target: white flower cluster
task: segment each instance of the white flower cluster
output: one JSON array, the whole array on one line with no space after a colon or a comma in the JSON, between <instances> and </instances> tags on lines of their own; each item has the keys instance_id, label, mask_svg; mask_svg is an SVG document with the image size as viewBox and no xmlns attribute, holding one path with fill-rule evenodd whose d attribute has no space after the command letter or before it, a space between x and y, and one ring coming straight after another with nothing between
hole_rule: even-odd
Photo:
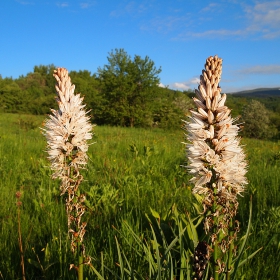
<instances>
[{"instance_id":1,"label":"white flower cluster","mask_svg":"<svg viewBox=\"0 0 280 280\"><path fill-rule=\"evenodd\" d=\"M70 168L73 166L77 176L79 173L79 169L86 165L88 158L86 153L88 150L88 140L92 139L92 126L89 120L90 118L84 110L83 99L79 94L74 95L75 85L71 84L71 80L66 69L62 68L58 68L54 73L54 76L57 81L56 89L57 93L58 110L51 110L52 114L46 122L44 131L47 141L47 151L49 155L48 158L51 163L51 168L55 171L52 178L59 178L63 180L69 177Z\"/></svg>"},{"instance_id":2,"label":"white flower cluster","mask_svg":"<svg viewBox=\"0 0 280 280\"><path fill-rule=\"evenodd\" d=\"M66 204L66 208L68 219L68 230L72 235L71 244L71 248L74 253L77 249L78 244L82 244L85 231L86 223L81 220L85 210L84 202L85 198L84 194L78 195L78 189L84 177L80 174L79 169L84 168L87 163L88 157L86 153L88 150L88 140L92 139L92 133L93 127L90 122L89 117L84 109L85 105L82 104L83 98L78 94L74 95L75 86L71 84L71 80L66 69L62 68L58 68L53 74L57 82L56 86L57 96L58 110L51 109L52 113L46 122L43 130L47 140L47 146L48 158L51 163L51 168L54 172L52 177L61 179L61 195L67 193Z\"/></svg>"},{"instance_id":3,"label":"white flower cluster","mask_svg":"<svg viewBox=\"0 0 280 280\"><path fill-rule=\"evenodd\" d=\"M187 146L187 154L189 162L188 169L194 176L191 180L195 185L193 192L200 194L207 194L210 189L217 188L217 192L222 192L226 199L234 200L236 195L242 193L247 182L245 175L247 164L244 153L240 145L240 140L237 136L239 128L234 119L230 115L231 110L225 105L226 98L226 94L221 94L221 90L219 83L221 77L222 59L210 56L206 61L205 67L200 78L200 84L197 91L195 89L196 97L193 98L198 110L191 110L191 115L185 123L185 128L188 132L187 139L190 143Z\"/></svg>"}]
</instances>

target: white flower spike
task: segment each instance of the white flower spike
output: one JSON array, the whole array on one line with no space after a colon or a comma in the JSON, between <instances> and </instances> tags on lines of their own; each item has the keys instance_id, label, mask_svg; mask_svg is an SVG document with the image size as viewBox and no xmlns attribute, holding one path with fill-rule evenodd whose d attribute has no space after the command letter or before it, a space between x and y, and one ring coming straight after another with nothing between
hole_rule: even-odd
<instances>
[{"instance_id":1,"label":"white flower spike","mask_svg":"<svg viewBox=\"0 0 280 280\"><path fill-rule=\"evenodd\" d=\"M186 137L188 142L186 145L189 173L193 176L191 181L194 185L193 192L203 197L203 205L205 218L204 223L204 228L207 234L209 234L213 244L218 242L220 247L223 252L227 249L236 236L229 235L229 231L233 228L229 226L236 214L238 206L237 195L241 195L247 182L246 176L247 168L247 163L245 159L245 155L240 145L240 138L238 137L239 127L235 120L230 116L231 110L225 104L226 98L226 94L221 94L221 89L219 85L222 71L222 59L215 56L211 56L206 60L205 69L200 77L200 84L195 91L196 96L193 100L197 108L190 110L190 114L188 121L184 121L184 128L187 132ZM218 232L223 232L223 236L217 241Z\"/></svg>"},{"instance_id":2,"label":"white flower spike","mask_svg":"<svg viewBox=\"0 0 280 280\"><path fill-rule=\"evenodd\" d=\"M222 70L222 59L210 56L207 60L205 66L207 70L203 70L199 87L195 90L197 97L193 99L198 110L191 110L191 115L185 123L185 129L188 133L187 140L191 143L187 145L187 157L190 162L195 161L199 168L196 167L196 171L192 181L196 183L196 187L193 190L194 193L202 193L201 189L204 185L208 189L209 179L209 175L214 170L215 174L211 181L221 181L223 185L227 186L227 191L235 190L235 192L241 194L244 190L244 186L247 182L245 177L247 164L245 160L245 155L239 145L240 141L238 137L239 126L234 123L234 119L228 115L232 112L224 105L226 98L226 94L221 95L221 89L218 84ZM207 156L210 151L214 151L215 155ZM208 170L207 181L205 178L205 169ZM192 163L189 168L192 174L193 172ZM216 158L214 162L211 159Z\"/></svg>"},{"instance_id":3,"label":"white flower spike","mask_svg":"<svg viewBox=\"0 0 280 280\"><path fill-rule=\"evenodd\" d=\"M54 76L57 82L56 86L57 96L56 100L59 108L58 110L51 109L51 114L45 124L43 132L47 140L47 146L48 158L51 163L51 169L54 171L52 177L57 178L61 180L61 195L67 194L66 203L66 208L68 219L68 232L72 235L71 244L71 248L73 252L80 250L84 257L84 251L77 248L82 246L86 223L82 222L81 219L85 211L85 207L83 203L86 197L83 194L79 195L77 190L84 177L80 174L80 169L84 168L87 163L88 159L87 153L89 144L88 140L92 139L93 126L90 122L90 118L84 109L83 98L78 94L74 95L75 86L71 82L68 72L65 68L59 68L54 71Z\"/></svg>"}]
</instances>

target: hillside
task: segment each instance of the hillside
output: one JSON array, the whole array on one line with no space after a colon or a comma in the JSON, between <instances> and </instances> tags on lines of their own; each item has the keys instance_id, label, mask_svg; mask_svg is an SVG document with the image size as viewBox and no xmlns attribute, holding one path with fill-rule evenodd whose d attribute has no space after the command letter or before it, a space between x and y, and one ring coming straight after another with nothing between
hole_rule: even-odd
<instances>
[{"instance_id":1,"label":"hillside","mask_svg":"<svg viewBox=\"0 0 280 280\"><path fill-rule=\"evenodd\" d=\"M261 98L276 97L280 97L280 88L260 88L256 89L250 90L229 93L236 97L256 98Z\"/></svg>"}]
</instances>

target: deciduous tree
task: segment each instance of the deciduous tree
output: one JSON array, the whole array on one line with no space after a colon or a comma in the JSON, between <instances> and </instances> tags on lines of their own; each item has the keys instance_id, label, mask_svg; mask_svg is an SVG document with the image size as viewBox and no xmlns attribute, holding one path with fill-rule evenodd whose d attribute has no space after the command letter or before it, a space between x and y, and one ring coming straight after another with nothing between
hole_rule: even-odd
<instances>
[{"instance_id":1,"label":"deciduous tree","mask_svg":"<svg viewBox=\"0 0 280 280\"><path fill-rule=\"evenodd\" d=\"M102 68L98 68L98 75L101 85L101 91L104 97L105 112L104 113L104 122L109 124L134 127L135 126L144 125L152 121L151 112L149 109L149 99L151 96L153 91L158 85L160 81L158 75L161 71L161 68L156 68L154 63L147 55L143 60L140 56L136 55L132 61L131 57L122 49L115 49L115 51L110 52L107 58L109 63Z\"/></svg>"},{"instance_id":2,"label":"deciduous tree","mask_svg":"<svg viewBox=\"0 0 280 280\"><path fill-rule=\"evenodd\" d=\"M244 136L254 138L260 139L261 138L267 138L271 136L271 130L269 126L270 122L269 116L269 112L265 107L263 104L256 100L252 100L244 107L242 115L242 121L244 121L244 130L243 132Z\"/></svg>"}]
</instances>

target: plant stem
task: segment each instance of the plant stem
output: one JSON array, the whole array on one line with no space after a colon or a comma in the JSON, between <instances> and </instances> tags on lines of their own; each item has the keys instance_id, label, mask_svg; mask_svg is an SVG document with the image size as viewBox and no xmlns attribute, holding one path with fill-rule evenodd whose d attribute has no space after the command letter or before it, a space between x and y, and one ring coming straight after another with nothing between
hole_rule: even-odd
<instances>
[{"instance_id":1,"label":"plant stem","mask_svg":"<svg viewBox=\"0 0 280 280\"><path fill-rule=\"evenodd\" d=\"M25 277L24 257L24 255L22 243L21 227L20 218L20 204L18 204L18 232L19 236L18 238L19 242L19 246L21 258L22 277L23 280L27 279Z\"/></svg>"},{"instance_id":2,"label":"plant stem","mask_svg":"<svg viewBox=\"0 0 280 280\"><path fill-rule=\"evenodd\" d=\"M219 236L220 235L216 236L216 240L214 242L213 262L212 266L213 268L213 270L214 280L218 280L219 278L219 267L218 263L219 247L218 243L219 241ZM212 208L212 212L213 214L216 213L217 207L217 190L215 187L214 192L214 202ZM214 215L213 219L214 224L214 228L218 226L218 219L217 215Z\"/></svg>"},{"instance_id":3,"label":"plant stem","mask_svg":"<svg viewBox=\"0 0 280 280\"><path fill-rule=\"evenodd\" d=\"M230 276L232 268L232 259L234 247L234 241L233 239L234 231L232 227L233 227L233 223L231 218L230 222L229 227L230 230L229 237L231 241L229 250L228 254L227 271L226 276L226 280L230 280Z\"/></svg>"},{"instance_id":4,"label":"plant stem","mask_svg":"<svg viewBox=\"0 0 280 280\"><path fill-rule=\"evenodd\" d=\"M218 244L218 240L216 240L214 246L214 257L213 262L214 260L213 266L214 280L218 280L219 278L219 272L218 274L219 268L217 260L218 262L218 249L219 251Z\"/></svg>"},{"instance_id":5,"label":"plant stem","mask_svg":"<svg viewBox=\"0 0 280 280\"><path fill-rule=\"evenodd\" d=\"M79 250L78 265L78 280L83 280L83 255L82 244L79 242L78 246Z\"/></svg>"}]
</instances>

